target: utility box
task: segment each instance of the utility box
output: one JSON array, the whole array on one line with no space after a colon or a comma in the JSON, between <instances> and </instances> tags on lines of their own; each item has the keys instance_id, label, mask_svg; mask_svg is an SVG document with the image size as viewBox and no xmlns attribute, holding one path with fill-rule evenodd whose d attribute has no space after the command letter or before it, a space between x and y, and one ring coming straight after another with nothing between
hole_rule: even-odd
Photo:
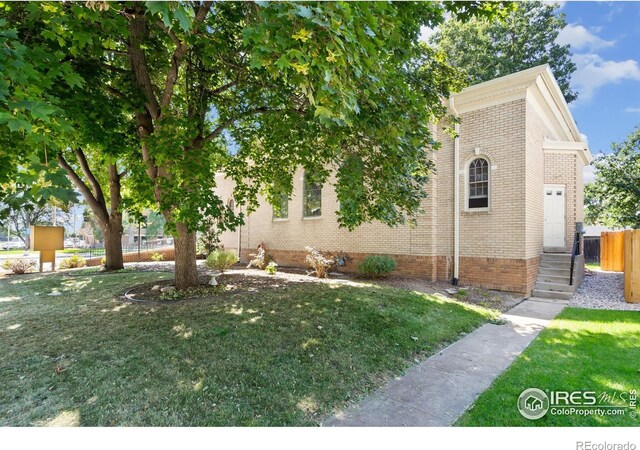
<instances>
[{"instance_id":1,"label":"utility box","mask_svg":"<svg viewBox=\"0 0 640 450\"><path fill-rule=\"evenodd\" d=\"M43 270L43 263L48 262L52 263L52 270L55 271L55 250L64 250L64 227L50 226L30 226L30 250L40 252L39 268L41 273Z\"/></svg>"}]
</instances>

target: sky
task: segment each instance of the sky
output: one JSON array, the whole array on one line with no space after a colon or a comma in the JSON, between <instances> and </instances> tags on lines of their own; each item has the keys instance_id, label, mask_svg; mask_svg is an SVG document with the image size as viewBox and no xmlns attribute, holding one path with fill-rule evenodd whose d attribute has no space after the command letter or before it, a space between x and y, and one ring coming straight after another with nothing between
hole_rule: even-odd
<instances>
[{"instance_id":1,"label":"sky","mask_svg":"<svg viewBox=\"0 0 640 450\"><path fill-rule=\"evenodd\" d=\"M558 37L558 42L570 46L577 69L572 78L572 87L579 92L579 98L569 106L581 132L586 135L592 153L609 152L611 143L624 140L634 127L640 124L640 2L596 2L569 1L559 3L568 23ZM589 177L592 170L587 169L585 175Z\"/></svg>"}]
</instances>

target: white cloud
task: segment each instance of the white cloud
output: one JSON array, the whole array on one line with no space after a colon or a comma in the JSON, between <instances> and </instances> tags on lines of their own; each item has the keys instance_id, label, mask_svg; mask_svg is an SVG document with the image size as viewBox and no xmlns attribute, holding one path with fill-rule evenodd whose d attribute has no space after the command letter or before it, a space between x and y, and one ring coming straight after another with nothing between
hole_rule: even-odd
<instances>
[{"instance_id":1,"label":"white cloud","mask_svg":"<svg viewBox=\"0 0 640 450\"><path fill-rule=\"evenodd\" d=\"M597 89L607 84L620 82L626 80L636 80L640 81L640 67L637 61L631 59L622 61L605 60L598 55L594 54L575 54L572 60L576 63L577 69L572 78L572 84L579 93L580 99L585 100L591 99Z\"/></svg>"},{"instance_id":2,"label":"white cloud","mask_svg":"<svg viewBox=\"0 0 640 450\"><path fill-rule=\"evenodd\" d=\"M625 112L634 113L640 113L640 107L627 107L625 110Z\"/></svg>"},{"instance_id":3,"label":"white cloud","mask_svg":"<svg viewBox=\"0 0 640 450\"><path fill-rule=\"evenodd\" d=\"M572 49L577 50L586 49L592 51L599 49L610 47L615 45L615 41L604 40L588 30L584 26L575 24L569 24L561 30L556 39L556 42L561 45L570 45Z\"/></svg>"},{"instance_id":4,"label":"white cloud","mask_svg":"<svg viewBox=\"0 0 640 450\"><path fill-rule=\"evenodd\" d=\"M593 165L588 165L583 168L583 176L584 182L585 184L591 182L595 180L595 169Z\"/></svg>"},{"instance_id":5,"label":"white cloud","mask_svg":"<svg viewBox=\"0 0 640 450\"><path fill-rule=\"evenodd\" d=\"M580 136L584 143L586 143L588 146L589 141L588 136L586 134L582 133L580 133Z\"/></svg>"},{"instance_id":6,"label":"white cloud","mask_svg":"<svg viewBox=\"0 0 640 450\"><path fill-rule=\"evenodd\" d=\"M437 28L429 28L425 26L421 26L421 34L419 40L424 42L428 42L428 40L437 30Z\"/></svg>"}]
</instances>

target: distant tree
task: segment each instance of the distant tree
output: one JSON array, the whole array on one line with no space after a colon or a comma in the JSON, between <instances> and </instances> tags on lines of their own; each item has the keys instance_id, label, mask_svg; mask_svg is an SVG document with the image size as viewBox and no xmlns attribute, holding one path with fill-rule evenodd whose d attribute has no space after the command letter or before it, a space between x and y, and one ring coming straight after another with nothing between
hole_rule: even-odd
<instances>
[{"instance_id":1,"label":"distant tree","mask_svg":"<svg viewBox=\"0 0 640 450\"><path fill-rule=\"evenodd\" d=\"M585 222L592 224L599 224L618 228L631 227L635 229L640 229L640 127L636 127L630 134L624 142L611 144L612 153L597 157L593 163L595 170L595 181L585 186Z\"/></svg>"},{"instance_id":2,"label":"distant tree","mask_svg":"<svg viewBox=\"0 0 640 450\"><path fill-rule=\"evenodd\" d=\"M430 41L447 56L448 61L453 65L466 71L470 84L475 84L520 71L545 63L549 64L568 103L577 99L577 94L570 86L571 76L577 67L571 60L571 53L568 45L560 45L555 42L560 31L567 25L564 14L558 12L559 5L538 1L518 2L518 6L504 21L488 20L481 17L465 21L456 20L455 16L440 26L438 31L431 36Z\"/></svg>"},{"instance_id":3,"label":"distant tree","mask_svg":"<svg viewBox=\"0 0 640 450\"><path fill-rule=\"evenodd\" d=\"M160 214L154 211L150 211L146 218L146 233L145 235L147 239L155 238L159 236L165 234L163 233L165 222L164 217Z\"/></svg>"}]
</instances>

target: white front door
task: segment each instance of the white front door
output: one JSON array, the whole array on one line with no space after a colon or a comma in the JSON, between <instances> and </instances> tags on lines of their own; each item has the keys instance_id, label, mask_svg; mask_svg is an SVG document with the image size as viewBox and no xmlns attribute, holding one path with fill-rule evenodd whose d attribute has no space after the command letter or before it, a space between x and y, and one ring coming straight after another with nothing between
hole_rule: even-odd
<instances>
[{"instance_id":1,"label":"white front door","mask_svg":"<svg viewBox=\"0 0 640 450\"><path fill-rule=\"evenodd\" d=\"M544 247L565 247L565 187L560 185L544 185Z\"/></svg>"}]
</instances>

